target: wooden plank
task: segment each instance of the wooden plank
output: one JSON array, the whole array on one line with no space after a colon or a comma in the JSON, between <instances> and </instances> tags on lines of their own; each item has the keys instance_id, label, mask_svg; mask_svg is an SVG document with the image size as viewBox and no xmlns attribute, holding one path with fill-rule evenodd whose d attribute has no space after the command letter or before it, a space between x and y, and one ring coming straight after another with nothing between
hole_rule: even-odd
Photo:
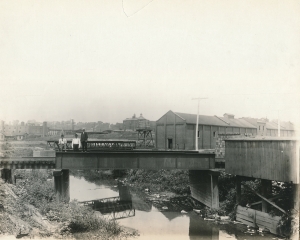
<instances>
[{"instance_id":1,"label":"wooden plank","mask_svg":"<svg viewBox=\"0 0 300 240\"><path fill-rule=\"evenodd\" d=\"M255 227L255 225L252 218L250 218L244 215L242 215L238 213L236 215L236 220L241 222L252 227Z\"/></svg>"},{"instance_id":2,"label":"wooden plank","mask_svg":"<svg viewBox=\"0 0 300 240\"><path fill-rule=\"evenodd\" d=\"M270 198L268 198L268 200L272 201L271 200L277 199L282 196L276 195L278 196L274 196ZM258 204L261 204L263 202L261 201L257 201L259 202L255 202L248 205L253 206Z\"/></svg>"},{"instance_id":3,"label":"wooden plank","mask_svg":"<svg viewBox=\"0 0 300 240\"><path fill-rule=\"evenodd\" d=\"M274 203L269 200L268 199L264 197L260 194L253 190L249 187L245 185L244 186L246 187L261 198L270 204L284 213L286 213L286 211L281 208Z\"/></svg>"},{"instance_id":4,"label":"wooden plank","mask_svg":"<svg viewBox=\"0 0 300 240\"><path fill-rule=\"evenodd\" d=\"M277 216L272 217L272 216L266 213L259 211L239 206L237 208L237 212L236 217L237 215L237 220L242 222L250 226L256 227L255 226L256 223L258 227L263 228L267 228L269 229L271 233L277 234L277 225L281 218ZM254 220L255 217L255 222Z\"/></svg>"},{"instance_id":5,"label":"wooden plank","mask_svg":"<svg viewBox=\"0 0 300 240\"><path fill-rule=\"evenodd\" d=\"M243 169L248 167L247 164L248 160L249 162L248 153L248 144L249 143L245 142L241 144L243 144L243 152L244 158L243 156L244 162L239 163L241 164L241 168ZM240 175L245 176L249 176L251 175L246 175L246 172L244 171L240 171L243 173ZM243 163L245 162L246 164Z\"/></svg>"},{"instance_id":6,"label":"wooden plank","mask_svg":"<svg viewBox=\"0 0 300 240\"><path fill-rule=\"evenodd\" d=\"M237 208L236 215L237 222L238 221L240 221L250 226L255 227L254 219L255 215L255 213L253 209L250 209L244 208L239 205Z\"/></svg>"},{"instance_id":7,"label":"wooden plank","mask_svg":"<svg viewBox=\"0 0 300 240\"><path fill-rule=\"evenodd\" d=\"M264 227L269 229L271 233L277 234L277 227L279 220L280 222L281 217L275 216L273 217L270 215L269 214L258 211L257 212L257 216L256 221L257 219L257 225L262 228Z\"/></svg>"},{"instance_id":8,"label":"wooden plank","mask_svg":"<svg viewBox=\"0 0 300 240\"><path fill-rule=\"evenodd\" d=\"M226 164L226 171L231 174L252 177L264 179L288 182L298 182L297 169L298 165L296 161L300 160L296 158L297 153L296 146L296 141L288 140L255 140L251 139L247 140L238 140L234 141L230 140L226 141L226 152L225 156Z\"/></svg>"}]
</instances>

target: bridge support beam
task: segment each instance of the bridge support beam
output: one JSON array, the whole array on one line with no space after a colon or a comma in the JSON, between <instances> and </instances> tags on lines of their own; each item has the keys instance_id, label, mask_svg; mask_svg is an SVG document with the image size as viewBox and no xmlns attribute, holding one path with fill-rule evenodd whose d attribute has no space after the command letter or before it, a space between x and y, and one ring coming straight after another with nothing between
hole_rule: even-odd
<instances>
[{"instance_id":1,"label":"bridge support beam","mask_svg":"<svg viewBox=\"0 0 300 240\"><path fill-rule=\"evenodd\" d=\"M241 177L237 175L236 178L235 186L236 190L236 204L239 204L241 200Z\"/></svg>"},{"instance_id":2,"label":"bridge support beam","mask_svg":"<svg viewBox=\"0 0 300 240\"><path fill-rule=\"evenodd\" d=\"M220 173L221 172L208 170L209 171L197 170L190 170L189 173L189 177L191 193L191 196L202 203L211 208L219 208L219 198L218 181L218 177Z\"/></svg>"},{"instance_id":3,"label":"bridge support beam","mask_svg":"<svg viewBox=\"0 0 300 240\"><path fill-rule=\"evenodd\" d=\"M5 180L4 181L4 182L13 184L14 182L15 184L14 177L14 173L13 175L14 169L8 169L2 168L1 170L0 168L1 179Z\"/></svg>"},{"instance_id":4,"label":"bridge support beam","mask_svg":"<svg viewBox=\"0 0 300 240\"><path fill-rule=\"evenodd\" d=\"M53 171L54 183L54 187L56 195L58 201L64 201L68 202L70 199L69 177L69 170L67 169L63 169L61 170L57 170Z\"/></svg>"}]
</instances>

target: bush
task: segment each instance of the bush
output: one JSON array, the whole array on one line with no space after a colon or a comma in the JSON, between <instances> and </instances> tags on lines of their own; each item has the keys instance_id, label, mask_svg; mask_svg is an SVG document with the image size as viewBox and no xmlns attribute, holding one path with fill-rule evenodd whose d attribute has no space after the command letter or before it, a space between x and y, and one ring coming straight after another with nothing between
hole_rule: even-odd
<instances>
[{"instance_id":1,"label":"bush","mask_svg":"<svg viewBox=\"0 0 300 240\"><path fill-rule=\"evenodd\" d=\"M80 205L76 200L69 203L60 202L56 200L52 181L46 181L53 174L49 171L43 170L35 170L31 171L23 170L17 170L16 173L19 177L22 177L22 181L17 181L17 187L15 190L18 197L16 209L20 213L20 217L24 219L28 219L27 212L30 212L28 202L39 209L42 214L47 216L50 221L55 221L59 222L63 225L60 230L60 233L74 233L91 231L95 231L100 229L110 235L117 235L121 233L121 229L116 222L103 219L100 214L95 212L89 207Z\"/></svg>"},{"instance_id":2,"label":"bush","mask_svg":"<svg viewBox=\"0 0 300 240\"><path fill-rule=\"evenodd\" d=\"M177 194L190 194L189 182L188 171L184 170L164 170L164 169L156 171L154 170L144 170L140 169L138 170L127 170L127 179L130 183L135 184L138 188L142 190L146 188L150 188L152 192L153 191L169 191L173 192Z\"/></svg>"}]
</instances>

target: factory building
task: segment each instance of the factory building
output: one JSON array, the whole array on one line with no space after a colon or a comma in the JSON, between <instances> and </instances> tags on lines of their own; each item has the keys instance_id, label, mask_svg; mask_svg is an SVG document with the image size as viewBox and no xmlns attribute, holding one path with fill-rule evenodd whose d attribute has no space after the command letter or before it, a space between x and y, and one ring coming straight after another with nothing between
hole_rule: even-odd
<instances>
[{"instance_id":1,"label":"factory building","mask_svg":"<svg viewBox=\"0 0 300 240\"><path fill-rule=\"evenodd\" d=\"M160 119L156 121L156 149L164 149L195 150L196 126L197 115L193 114L181 113L170 111L163 115ZM198 149L214 149L219 135L227 134L246 135L257 136L257 127L243 119L235 119L234 115L226 113L223 117L199 115L198 130L197 136L198 138Z\"/></svg>"}]
</instances>

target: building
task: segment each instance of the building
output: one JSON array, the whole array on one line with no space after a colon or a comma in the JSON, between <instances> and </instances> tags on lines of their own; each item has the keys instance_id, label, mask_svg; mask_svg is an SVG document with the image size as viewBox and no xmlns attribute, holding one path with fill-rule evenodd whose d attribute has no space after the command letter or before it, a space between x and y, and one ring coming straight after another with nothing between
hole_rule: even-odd
<instances>
[{"instance_id":1,"label":"building","mask_svg":"<svg viewBox=\"0 0 300 240\"><path fill-rule=\"evenodd\" d=\"M276 120L270 121L266 118L259 119L255 118L244 117L243 119L247 121L253 125L257 127L257 134L259 136L270 136L277 137L278 135L278 123ZM279 126L280 124L280 137L290 137L295 136L295 127L293 123L289 122L280 121Z\"/></svg>"},{"instance_id":2,"label":"building","mask_svg":"<svg viewBox=\"0 0 300 240\"><path fill-rule=\"evenodd\" d=\"M0 141L5 140L5 136L1 131L0 134Z\"/></svg>"},{"instance_id":3,"label":"building","mask_svg":"<svg viewBox=\"0 0 300 240\"><path fill-rule=\"evenodd\" d=\"M138 117L134 114L132 118L128 118L124 120L123 121L123 129L126 130L130 130L134 131L141 128L150 128L151 125L149 120L145 119L141 113L139 117Z\"/></svg>"},{"instance_id":4,"label":"building","mask_svg":"<svg viewBox=\"0 0 300 240\"><path fill-rule=\"evenodd\" d=\"M22 140L28 135L33 135L44 136L48 134L49 129L47 126L47 122L43 122L43 124L31 123L29 123L25 124L24 122L18 123L18 121L14 121L14 124L7 124L6 125L4 121L0 121L0 129L1 135L0 139L9 138L11 139Z\"/></svg>"},{"instance_id":5,"label":"building","mask_svg":"<svg viewBox=\"0 0 300 240\"><path fill-rule=\"evenodd\" d=\"M195 149L195 137L197 115L193 114L181 113L169 111L158 120L156 122L156 147L159 149L170 149L193 150ZM255 126L243 119L235 119L233 114L224 114L223 117L199 115L198 130L197 136L198 138L198 149L214 149L216 145L216 141L219 134L240 134L255 135L257 134L257 130Z\"/></svg>"},{"instance_id":6,"label":"building","mask_svg":"<svg viewBox=\"0 0 300 240\"><path fill-rule=\"evenodd\" d=\"M276 122L272 121L271 122L266 119L244 118L235 118L233 114L226 113L222 116L224 117L199 115L198 130L197 136L198 138L198 149L216 149L220 152L216 152L217 156L219 153L221 158L224 154L224 139L229 136L231 137L243 135L244 136L278 136L278 126ZM195 150L196 126L197 115L195 114L180 113L171 111L169 111L156 121L156 148L161 149ZM294 125L290 122L280 122L280 137L291 136L295 136L295 130Z\"/></svg>"}]
</instances>

